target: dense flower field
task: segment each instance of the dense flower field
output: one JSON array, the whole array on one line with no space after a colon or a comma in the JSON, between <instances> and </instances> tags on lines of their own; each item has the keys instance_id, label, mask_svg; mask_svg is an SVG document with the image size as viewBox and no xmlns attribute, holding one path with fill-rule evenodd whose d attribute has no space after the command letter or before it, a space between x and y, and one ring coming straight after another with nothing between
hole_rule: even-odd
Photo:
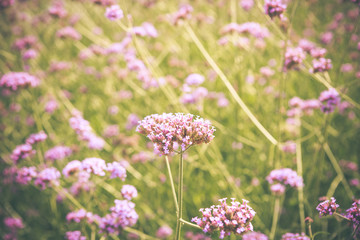
<instances>
[{"instance_id":1,"label":"dense flower field","mask_svg":"<svg viewBox=\"0 0 360 240\"><path fill-rule=\"evenodd\" d=\"M71 240L120 239L174 239L197 240L219 239L268 240L360 239L360 32L360 0L203 0L181 1L141 0L126 1L120 0L0 0L0 238L5 240L22 239L67 239Z\"/></svg>"}]
</instances>

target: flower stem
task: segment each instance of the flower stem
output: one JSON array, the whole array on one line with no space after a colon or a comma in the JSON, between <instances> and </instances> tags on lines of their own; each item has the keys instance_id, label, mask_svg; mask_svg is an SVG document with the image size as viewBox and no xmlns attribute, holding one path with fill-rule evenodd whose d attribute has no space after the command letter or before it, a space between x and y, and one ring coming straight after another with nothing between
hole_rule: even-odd
<instances>
[{"instance_id":1,"label":"flower stem","mask_svg":"<svg viewBox=\"0 0 360 240\"><path fill-rule=\"evenodd\" d=\"M176 208L176 211L177 215L179 211L179 207L176 195L176 193L173 179L170 166L168 158L168 156L165 156L166 163L169 176L172 190L173 197Z\"/></svg>"},{"instance_id":2,"label":"flower stem","mask_svg":"<svg viewBox=\"0 0 360 240\"><path fill-rule=\"evenodd\" d=\"M298 190L299 209L300 219L301 231L304 232L305 232L305 222L304 203L304 194L303 187L300 187ZM296 141L296 156L297 168L297 172L298 176L303 177L302 157L301 140L301 132L299 135L299 137ZM300 131L301 131L301 126L299 130Z\"/></svg>"},{"instance_id":3,"label":"flower stem","mask_svg":"<svg viewBox=\"0 0 360 240\"><path fill-rule=\"evenodd\" d=\"M277 225L280 212L280 197L277 196L275 200L274 208L273 219L271 231L270 236L270 240L274 240L275 238L275 236Z\"/></svg>"},{"instance_id":4,"label":"flower stem","mask_svg":"<svg viewBox=\"0 0 360 240\"><path fill-rule=\"evenodd\" d=\"M352 221L350 219L336 212L333 213L333 214L344 219L348 221Z\"/></svg>"},{"instance_id":5,"label":"flower stem","mask_svg":"<svg viewBox=\"0 0 360 240\"><path fill-rule=\"evenodd\" d=\"M191 226L195 228L202 229L201 227L197 225L187 221L183 219L180 219L180 223L181 222L187 225Z\"/></svg>"},{"instance_id":6,"label":"flower stem","mask_svg":"<svg viewBox=\"0 0 360 240\"><path fill-rule=\"evenodd\" d=\"M180 152L179 167L179 176L178 195L178 200L179 208L177 216L176 238L176 240L179 240L181 235L181 231L182 225L181 221L182 217L183 199L183 151Z\"/></svg>"}]
</instances>

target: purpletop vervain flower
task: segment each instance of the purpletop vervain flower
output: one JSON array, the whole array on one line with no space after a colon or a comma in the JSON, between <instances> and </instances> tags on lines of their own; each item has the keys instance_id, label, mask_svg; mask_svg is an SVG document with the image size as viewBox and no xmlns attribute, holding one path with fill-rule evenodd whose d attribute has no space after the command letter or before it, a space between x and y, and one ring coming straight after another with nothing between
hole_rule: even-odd
<instances>
[{"instance_id":1,"label":"purpletop vervain flower","mask_svg":"<svg viewBox=\"0 0 360 240\"><path fill-rule=\"evenodd\" d=\"M56 36L63 39L65 38L69 38L75 40L80 40L82 37L80 33L75 29L72 27L68 26L61 29L60 29L56 32Z\"/></svg>"},{"instance_id":2,"label":"purpletop vervain flower","mask_svg":"<svg viewBox=\"0 0 360 240\"><path fill-rule=\"evenodd\" d=\"M330 215L331 215L336 211L339 206L340 205L336 204L336 199L333 197L330 198L332 199L324 201L319 204L316 208L316 209L319 213L319 217Z\"/></svg>"},{"instance_id":3,"label":"purpletop vervain flower","mask_svg":"<svg viewBox=\"0 0 360 240\"><path fill-rule=\"evenodd\" d=\"M322 92L319 97L319 101L322 103L321 107L321 111L323 111L325 113L330 113L334 111L336 107L340 102L341 100L338 92L333 88L330 89Z\"/></svg>"},{"instance_id":4,"label":"purpletop vervain flower","mask_svg":"<svg viewBox=\"0 0 360 240\"><path fill-rule=\"evenodd\" d=\"M4 224L13 231L17 231L15 230L20 229L24 228L24 223L23 225L22 219L18 218L16 218L8 217L4 219Z\"/></svg>"},{"instance_id":5,"label":"purpletop vervain flower","mask_svg":"<svg viewBox=\"0 0 360 240\"><path fill-rule=\"evenodd\" d=\"M284 18L283 13L286 9L286 5L282 3L282 0L265 0L264 7L265 14L269 15L271 19L278 16L281 20L282 19Z\"/></svg>"},{"instance_id":6,"label":"purpletop vervain flower","mask_svg":"<svg viewBox=\"0 0 360 240\"><path fill-rule=\"evenodd\" d=\"M48 168L47 168L38 173L38 174L35 180L34 184L41 187L42 191L43 190L45 189L47 185L53 185L58 186L59 184L59 179L61 175L59 171L55 168L52 167Z\"/></svg>"},{"instance_id":7,"label":"purpletop vervain flower","mask_svg":"<svg viewBox=\"0 0 360 240\"><path fill-rule=\"evenodd\" d=\"M312 61L313 67L310 71L311 73L324 72L330 70L332 68L332 64L331 59L329 59L321 58L317 60L315 59Z\"/></svg>"},{"instance_id":8,"label":"purpletop vervain flower","mask_svg":"<svg viewBox=\"0 0 360 240\"><path fill-rule=\"evenodd\" d=\"M304 234L306 233L300 233L302 234L296 233L287 233L283 235L282 236L281 240L309 240L311 239Z\"/></svg>"},{"instance_id":9,"label":"purpletop vervain flower","mask_svg":"<svg viewBox=\"0 0 360 240\"><path fill-rule=\"evenodd\" d=\"M285 56L285 60L284 67L287 69L294 69L298 68L305 58L305 52L299 47L295 48L288 48L286 51Z\"/></svg>"},{"instance_id":10,"label":"purpletop vervain flower","mask_svg":"<svg viewBox=\"0 0 360 240\"><path fill-rule=\"evenodd\" d=\"M204 81L205 80L204 76L201 75L196 73L195 73L188 75L188 76L185 80L186 83L191 86L194 85L201 85Z\"/></svg>"},{"instance_id":11,"label":"purpletop vervain flower","mask_svg":"<svg viewBox=\"0 0 360 240\"><path fill-rule=\"evenodd\" d=\"M256 213L251 207L247 205L248 201L245 200L241 203L232 198L231 206L228 206L226 202L226 198L220 199L221 205L214 205L209 208L201 209L200 210L202 213L202 218L196 217L190 220L195 223L202 228L205 233L212 233L218 230L220 231L220 239L222 239L226 236L229 236L232 232L236 235L241 235L250 231L254 231L251 222Z\"/></svg>"},{"instance_id":12,"label":"purpletop vervain flower","mask_svg":"<svg viewBox=\"0 0 360 240\"><path fill-rule=\"evenodd\" d=\"M17 170L16 178L16 182L23 185L26 185L35 178L37 177L37 173L36 168L32 166L33 167L24 167Z\"/></svg>"},{"instance_id":13,"label":"purpletop vervain flower","mask_svg":"<svg viewBox=\"0 0 360 240\"><path fill-rule=\"evenodd\" d=\"M242 240L268 240L268 238L265 234L258 232L250 232L245 234L244 233Z\"/></svg>"},{"instance_id":14,"label":"purpletop vervain flower","mask_svg":"<svg viewBox=\"0 0 360 240\"><path fill-rule=\"evenodd\" d=\"M215 130L210 121L195 116L191 114L177 113L164 113L161 115L155 114L145 117L145 120L140 121L136 131L148 137L154 144L155 150L159 151L161 155L168 155L176 151L179 146L181 147L181 151L184 151L191 146L209 142L214 138L213 134Z\"/></svg>"},{"instance_id":15,"label":"purpletop vervain flower","mask_svg":"<svg viewBox=\"0 0 360 240\"><path fill-rule=\"evenodd\" d=\"M69 176L73 175L78 172L81 171L82 167L82 163L81 162L77 160L74 160L70 162L63 168L62 172L65 177L69 177Z\"/></svg>"},{"instance_id":16,"label":"purpletop vervain flower","mask_svg":"<svg viewBox=\"0 0 360 240\"><path fill-rule=\"evenodd\" d=\"M16 147L13 151L10 157L14 161L15 165L19 159L21 159L25 158L30 157L36 153L36 149L35 151L30 144L24 144L16 146Z\"/></svg>"},{"instance_id":17,"label":"purpletop vervain flower","mask_svg":"<svg viewBox=\"0 0 360 240\"><path fill-rule=\"evenodd\" d=\"M108 171L111 173L110 179L116 178L120 178L124 182L127 175L126 174L126 169L118 162L111 162L113 163L108 163L106 169Z\"/></svg>"},{"instance_id":18,"label":"purpletop vervain flower","mask_svg":"<svg viewBox=\"0 0 360 240\"><path fill-rule=\"evenodd\" d=\"M106 8L105 16L111 21L113 21L121 19L124 17L123 11L121 9L119 5L113 5L111 6Z\"/></svg>"},{"instance_id":19,"label":"purpletop vervain flower","mask_svg":"<svg viewBox=\"0 0 360 240\"><path fill-rule=\"evenodd\" d=\"M71 155L72 154L72 150L69 147L65 146L56 146L52 148L45 152L45 159L48 160L53 160L51 161L57 160L61 160Z\"/></svg>"},{"instance_id":20,"label":"purpletop vervain flower","mask_svg":"<svg viewBox=\"0 0 360 240\"><path fill-rule=\"evenodd\" d=\"M166 226L162 226L157 230L156 235L157 238L164 239L170 236L171 234L172 236L173 231L169 226L165 225Z\"/></svg>"},{"instance_id":21,"label":"purpletop vervain flower","mask_svg":"<svg viewBox=\"0 0 360 240\"><path fill-rule=\"evenodd\" d=\"M122 196L126 199L129 200L130 200L135 197L137 197L138 193L135 187L131 185L123 185L121 191Z\"/></svg>"},{"instance_id":22,"label":"purpletop vervain flower","mask_svg":"<svg viewBox=\"0 0 360 240\"><path fill-rule=\"evenodd\" d=\"M298 176L296 172L289 168L284 168L282 169L278 169L271 171L269 175L266 178L267 181L271 184L276 183L280 183L286 185L290 185L291 187L298 188L303 187L303 178L299 176Z\"/></svg>"},{"instance_id":23,"label":"purpletop vervain flower","mask_svg":"<svg viewBox=\"0 0 360 240\"><path fill-rule=\"evenodd\" d=\"M81 236L81 232L79 231L70 231L66 232L66 239L69 240L86 240L86 237L85 236Z\"/></svg>"},{"instance_id":24,"label":"purpletop vervain flower","mask_svg":"<svg viewBox=\"0 0 360 240\"><path fill-rule=\"evenodd\" d=\"M11 89L9 90L15 91L19 88L24 87L35 87L39 85L40 84L40 80L36 77L29 74L25 72L11 72L2 76L0 80L0 86L6 88Z\"/></svg>"},{"instance_id":25,"label":"purpletop vervain flower","mask_svg":"<svg viewBox=\"0 0 360 240\"><path fill-rule=\"evenodd\" d=\"M87 158L82 161L82 170L87 172L90 173L101 176L105 176L105 171L107 168L104 160L99 158Z\"/></svg>"},{"instance_id":26,"label":"purpletop vervain flower","mask_svg":"<svg viewBox=\"0 0 360 240\"><path fill-rule=\"evenodd\" d=\"M39 133L31 134L26 140L26 144L28 144L32 145L39 142L45 141L47 138L47 136L44 131L40 131Z\"/></svg>"}]
</instances>

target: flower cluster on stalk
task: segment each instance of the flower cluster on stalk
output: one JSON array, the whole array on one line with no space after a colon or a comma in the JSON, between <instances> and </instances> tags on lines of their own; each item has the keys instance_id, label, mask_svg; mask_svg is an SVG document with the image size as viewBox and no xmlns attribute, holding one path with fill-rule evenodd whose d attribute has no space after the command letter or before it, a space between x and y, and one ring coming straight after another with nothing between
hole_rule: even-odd
<instances>
[{"instance_id":1,"label":"flower cluster on stalk","mask_svg":"<svg viewBox=\"0 0 360 240\"><path fill-rule=\"evenodd\" d=\"M181 147L181 151L184 151L193 145L196 145L204 143L208 143L214 138L213 134L215 130L210 121L190 114L178 113L163 113L162 115L156 114L151 115L140 121L136 131L148 137L154 144L155 150L159 152L162 155L168 155L176 151Z\"/></svg>"},{"instance_id":2,"label":"flower cluster on stalk","mask_svg":"<svg viewBox=\"0 0 360 240\"><path fill-rule=\"evenodd\" d=\"M253 231L252 221L256 213L248 204L248 200L243 200L243 204L237 201L233 198L230 206L226 204L226 198L218 200L222 203L219 205L214 205L209 208L201 209L200 210L202 213L202 217L194 217L191 221L195 223L202 228L205 233L212 233L215 231L220 231L220 239L222 239L226 236L229 236L232 232L236 235L241 235L250 231Z\"/></svg>"},{"instance_id":3,"label":"flower cluster on stalk","mask_svg":"<svg viewBox=\"0 0 360 240\"><path fill-rule=\"evenodd\" d=\"M278 195L280 195L284 193L285 189L285 185L288 185L292 187L297 188L303 187L303 179L300 175L299 177L296 172L289 168L284 168L282 169L278 169L271 171L269 175L265 178L271 185L272 183L271 190L272 192Z\"/></svg>"},{"instance_id":4,"label":"flower cluster on stalk","mask_svg":"<svg viewBox=\"0 0 360 240\"><path fill-rule=\"evenodd\" d=\"M339 206L340 205L336 204L336 199L333 197L332 196L330 200L326 200L320 203L316 208L316 209L319 213L319 217L330 215L331 215L336 211Z\"/></svg>"}]
</instances>

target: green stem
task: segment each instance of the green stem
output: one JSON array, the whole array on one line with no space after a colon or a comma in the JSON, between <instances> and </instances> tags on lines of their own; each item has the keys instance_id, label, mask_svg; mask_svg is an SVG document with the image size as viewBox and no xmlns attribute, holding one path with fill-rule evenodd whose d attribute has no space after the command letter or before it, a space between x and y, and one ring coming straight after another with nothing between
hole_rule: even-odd
<instances>
[{"instance_id":1,"label":"green stem","mask_svg":"<svg viewBox=\"0 0 360 240\"><path fill-rule=\"evenodd\" d=\"M195 228L202 229L201 227L197 225L187 221L183 219L180 219L180 223L181 222L187 225L191 226Z\"/></svg>"},{"instance_id":2,"label":"green stem","mask_svg":"<svg viewBox=\"0 0 360 240\"><path fill-rule=\"evenodd\" d=\"M181 221L182 217L183 199L183 153L182 149L180 153L179 166L179 179L178 192L178 196L179 210L177 216L176 238L176 240L182 239L181 238L181 231L182 225Z\"/></svg>"},{"instance_id":3,"label":"green stem","mask_svg":"<svg viewBox=\"0 0 360 240\"><path fill-rule=\"evenodd\" d=\"M333 213L333 214L339 217L351 222L352 221L348 218L336 212Z\"/></svg>"},{"instance_id":4,"label":"green stem","mask_svg":"<svg viewBox=\"0 0 360 240\"><path fill-rule=\"evenodd\" d=\"M305 222L304 203L304 196L303 187L300 187L298 190L299 209L300 219L301 231L304 232L305 232ZM302 157L301 140L301 133L298 134L300 135L299 137L296 141L296 156L297 168L297 172L298 176L303 177ZM301 131L300 126L299 131L300 132Z\"/></svg>"},{"instance_id":5,"label":"green stem","mask_svg":"<svg viewBox=\"0 0 360 240\"><path fill-rule=\"evenodd\" d=\"M275 200L274 208L273 219L271 231L270 236L270 240L274 240L275 239L275 235L278 221L280 213L280 197L277 196Z\"/></svg>"},{"instance_id":6,"label":"green stem","mask_svg":"<svg viewBox=\"0 0 360 240\"><path fill-rule=\"evenodd\" d=\"M175 187L171 171L170 165L169 163L168 156L165 156L166 163L169 176L172 190L173 197L176 208L176 211L177 215L179 211L179 207L176 195Z\"/></svg>"}]
</instances>

